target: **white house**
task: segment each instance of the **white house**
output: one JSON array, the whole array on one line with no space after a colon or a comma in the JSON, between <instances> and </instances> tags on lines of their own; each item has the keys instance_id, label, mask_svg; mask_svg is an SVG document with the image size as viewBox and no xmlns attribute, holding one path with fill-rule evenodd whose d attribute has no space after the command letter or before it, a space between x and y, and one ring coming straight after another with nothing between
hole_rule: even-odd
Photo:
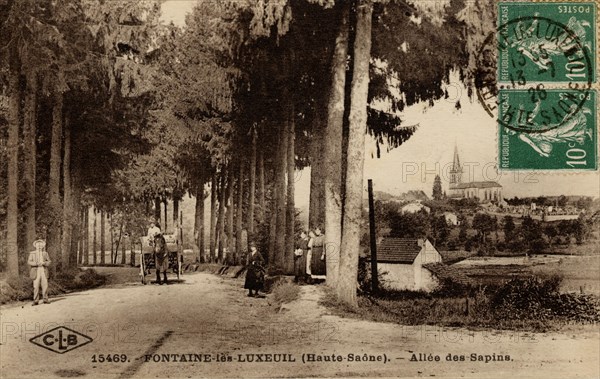
<instances>
[{"instance_id":1,"label":"white house","mask_svg":"<svg viewBox=\"0 0 600 379\"><path fill-rule=\"evenodd\" d=\"M401 212L404 213L416 213L422 210L423 209L428 213L430 212L430 208L424 205L419 202L411 202L401 207Z\"/></svg>"},{"instance_id":2,"label":"white house","mask_svg":"<svg viewBox=\"0 0 600 379\"><path fill-rule=\"evenodd\" d=\"M426 264L442 262L442 258L440 254L431 243L427 239L405 238L386 238L378 245L377 252L378 271L385 272L384 280L389 287L393 289L406 290L418 290L431 291L437 287L439 282L435 275L429 270L422 266Z\"/></svg>"}]
</instances>

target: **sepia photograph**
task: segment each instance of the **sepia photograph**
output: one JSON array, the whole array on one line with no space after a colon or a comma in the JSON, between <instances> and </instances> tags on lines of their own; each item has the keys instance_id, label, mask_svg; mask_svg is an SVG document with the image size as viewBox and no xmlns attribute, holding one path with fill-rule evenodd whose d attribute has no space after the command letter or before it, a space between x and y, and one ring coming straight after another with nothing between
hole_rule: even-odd
<instances>
[{"instance_id":1,"label":"sepia photograph","mask_svg":"<svg viewBox=\"0 0 600 379\"><path fill-rule=\"evenodd\" d=\"M598 131L598 1L489 0L0 0L0 379L66 378L117 379L172 378L600 378L600 183Z\"/></svg>"}]
</instances>

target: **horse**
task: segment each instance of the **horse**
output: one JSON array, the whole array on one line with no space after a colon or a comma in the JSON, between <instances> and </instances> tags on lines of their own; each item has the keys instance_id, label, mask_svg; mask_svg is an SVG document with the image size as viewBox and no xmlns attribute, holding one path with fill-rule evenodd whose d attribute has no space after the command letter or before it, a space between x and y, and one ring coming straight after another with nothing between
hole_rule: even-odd
<instances>
[{"instance_id":1,"label":"horse","mask_svg":"<svg viewBox=\"0 0 600 379\"><path fill-rule=\"evenodd\" d=\"M166 244L166 240L162 234L155 234L153 242L153 247L155 260L157 283L162 285L163 281L161 281L160 273L162 270L164 278L164 283L168 284L167 280L168 258L168 253Z\"/></svg>"}]
</instances>

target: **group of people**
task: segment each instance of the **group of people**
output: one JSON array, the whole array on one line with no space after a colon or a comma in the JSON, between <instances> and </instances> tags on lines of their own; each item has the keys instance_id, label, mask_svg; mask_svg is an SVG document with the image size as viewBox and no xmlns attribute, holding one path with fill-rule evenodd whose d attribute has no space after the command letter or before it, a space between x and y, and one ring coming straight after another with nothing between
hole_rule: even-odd
<instances>
[{"instance_id":1,"label":"group of people","mask_svg":"<svg viewBox=\"0 0 600 379\"><path fill-rule=\"evenodd\" d=\"M325 243L324 242L325 237L320 228L316 228L313 230L301 232L299 237L295 244L294 257L294 280L298 283L311 283L315 279L325 279L326 269ZM250 252L248 259L247 269L244 288L248 290L248 296L253 297L259 296L259 291L264 289L265 270L264 266L265 262L264 258L258 251L254 242L250 243Z\"/></svg>"},{"instance_id":2,"label":"group of people","mask_svg":"<svg viewBox=\"0 0 600 379\"><path fill-rule=\"evenodd\" d=\"M314 230L306 231L302 231L298 239L295 244L294 257L294 281L298 283L311 283L315 279L325 279L326 269L326 254L324 241L325 237L320 228L315 228ZM264 286L265 270L264 266L265 260L263 256L258 252L255 244L251 242L244 288L249 290L248 296L259 296L259 290L263 290Z\"/></svg>"},{"instance_id":3,"label":"group of people","mask_svg":"<svg viewBox=\"0 0 600 379\"><path fill-rule=\"evenodd\" d=\"M44 304L49 303L48 292L49 268L51 261L48 253L45 248L47 243L42 239L38 239L33 242L34 250L29 253L27 262L30 267L30 278L33 282L33 306L37 306L40 302L40 297ZM148 240L153 242L155 237L162 235L159 223L152 223L148 230ZM159 275L160 270L164 272L164 281L166 284L166 269L165 264L168 264L167 259L163 259L157 266L157 275L158 283L162 282Z\"/></svg>"},{"instance_id":4,"label":"group of people","mask_svg":"<svg viewBox=\"0 0 600 379\"><path fill-rule=\"evenodd\" d=\"M296 241L294 255L294 273L296 282L306 282L311 283L313 279L325 279L326 269L325 242L325 237L320 228L316 228L313 230L300 232L300 238Z\"/></svg>"},{"instance_id":5,"label":"group of people","mask_svg":"<svg viewBox=\"0 0 600 379\"><path fill-rule=\"evenodd\" d=\"M309 231L303 231L295 244L294 259L295 282L310 282L315 278L325 277L325 260L324 237L320 228ZM49 303L48 296L48 283L49 273L48 268L51 263L48 253L45 249L46 244L44 240L38 239L33 244L35 250L29 253L28 262L30 268L30 277L33 282L33 306L38 305L40 300L40 291L44 303ZM264 269L265 259L258 251L255 243L251 242L244 288L249 291L248 296L259 296L259 291L264 289L265 267ZM157 284L167 283L166 273L168 260L163 254L162 259L156 259ZM149 243L154 245L157 237L161 238L162 234L159 223L152 223L149 228L147 235ZM164 274L164 281L160 276L161 270Z\"/></svg>"}]
</instances>

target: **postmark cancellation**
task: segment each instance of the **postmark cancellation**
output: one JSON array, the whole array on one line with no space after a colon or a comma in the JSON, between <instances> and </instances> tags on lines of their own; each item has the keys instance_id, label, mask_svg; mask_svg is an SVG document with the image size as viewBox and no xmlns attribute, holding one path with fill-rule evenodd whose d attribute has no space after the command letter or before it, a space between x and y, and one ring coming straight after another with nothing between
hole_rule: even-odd
<instances>
[{"instance_id":1,"label":"postmark cancellation","mask_svg":"<svg viewBox=\"0 0 600 379\"><path fill-rule=\"evenodd\" d=\"M598 170L596 71L597 5L592 2L571 2L567 3L549 2L526 3L522 2L500 2L498 6L498 28L496 36L496 44L498 56L496 83L497 88L498 164L500 170L552 170L562 172Z\"/></svg>"}]
</instances>

